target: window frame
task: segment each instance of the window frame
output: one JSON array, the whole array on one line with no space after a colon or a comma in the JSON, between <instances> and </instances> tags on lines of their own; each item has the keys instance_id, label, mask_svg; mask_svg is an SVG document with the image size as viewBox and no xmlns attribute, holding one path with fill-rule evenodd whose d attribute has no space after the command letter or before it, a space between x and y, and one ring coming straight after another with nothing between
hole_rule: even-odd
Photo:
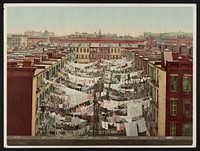
<instances>
[{"instance_id":1,"label":"window frame","mask_svg":"<svg viewBox=\"0 0 200 151\"><path fill-rule=\"evenodd\" d=\"M176 134L177 130L176 132L177 124L178 123L172 122L170 124L170 128L169 126L170 130L170 136L176 136Z\"/></svg>"},{"instance_id":2,"label":"window frame","mask_svg":"<svg viewBox=\"0 0 200 151\"><path fill-rule=\"evenodd\" d=\"M192 75L186 75L186 73L183 77L182 82L182 91L185 92L191 92L192 90ZM188 90L184 89L184 79L186 78L191 81L188 82L187 80L188 83L186 84L189 86L186 86L190 88L186 89Z\"/></svg>"},{"instance_id":3,"label":"window frame","mask_svg":"<svg viewBox=\"0 0 200 151\"><path fill-rule=\"evenodd\" d=\"M177 116L177 106L178 100L176 99L170 99L170 116ZM174 103L175 103L175 104L174 105Z\"/></svg>"},{"instance_id":4,"label":"window frame","mask_svg":"<svg viewBox=\"0 0 200 151\"><path fill-rule=\"evenodd\" d=\"M178 90L178 74L170 74L170 91L173 92L177 92ZM176 77L176 85L176 89L172 89L172 79L173 78L175 78ZM174 84L173 82L173 85L174 88ZM175 83L174 79L173 80Z\"/></svg>"}]
</instances>

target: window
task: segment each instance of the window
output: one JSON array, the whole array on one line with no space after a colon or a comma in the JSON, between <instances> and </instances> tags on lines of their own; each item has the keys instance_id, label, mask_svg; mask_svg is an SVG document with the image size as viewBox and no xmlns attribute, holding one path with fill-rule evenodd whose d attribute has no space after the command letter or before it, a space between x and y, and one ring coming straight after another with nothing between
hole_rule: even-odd
<instances>
[{"instance_id":1,"label":"window","mask_svg":"<svg viewBox=\"0 0 200 151\"><path fill-rule=\"evenodd\" d=\"M191 85L192 77L190 76L184 76L183 79L183 92L191 92Z\"/></svg>"},{"instance_id":2,"label":"window","mask_svg":"<svg viewBox=\"0 0 200 151\"><path fill-rule=\"evenodd\" d=\"M183 106L182 111L183 115L187 117L191 117L192 115L192 102L189 100L183 100L182 108Z\"/></svg>"},{"instance_id":3,"label":"window","mask_svg":"<svg viewBox=\"0 0 200 151\"><path fill-rule=\"evenodd\" d=\"M176 136L176 123L170 123L170 136Z\"/></svg>"},{"instance_id":4,"label":"window","mask_svg":"<svg viewBox=\"0 0 200 151\"><path fill-rule=\"evenodd\" d=\"M177 112L177 100L171 100L170 103L170 115L172 116L176 116Z\"/></svg>"},{"instance_id":5,"label":"window","mask_svg":"<svg viewBox=\"0 0 200 151\"><path fill-rule=\"evenodd\" d=\"M177 91L177 81L178 77L176 76L170 76L170 87L171 91Z\"/></svg>"},{"instance_id":6,"label":"window","mask_svg":"<svg viewBox=\"0 0 200 151\"><path fill-rule=\"evenodd\" d=\"M182 127L182 135L185 136L192 136L192 124L183 124Z\"/></svg>"}]
</instances>

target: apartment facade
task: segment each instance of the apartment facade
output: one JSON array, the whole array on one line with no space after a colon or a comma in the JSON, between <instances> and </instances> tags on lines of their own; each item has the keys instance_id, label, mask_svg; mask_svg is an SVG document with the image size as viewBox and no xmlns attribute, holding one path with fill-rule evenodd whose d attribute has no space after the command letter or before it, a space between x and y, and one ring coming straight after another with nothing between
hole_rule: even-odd
<instances>
[{"instance_id":1,"label":"apartment facade","mask_svg":"<svg viewBox=\"0 0 200 151\"><path fill-rule=\"evenodd\" d=\"M88 43L81 43L79 47L76 52L77 52L77 62L80 63L89 63L90 49L90 44Z\"/></svg>"},{"instance_id":2,"label":"apartment facade","mask_svg":"<svg viewBox=\"0 0 200 151\"><path fill-rule=\"evenodd\" d=\"M192 60L187 58L179 57L179 60L173 61L167 61L166 64L166 72L167 70L166 79L167 82L166 87L166 135L169 136L191 136L192 134L192 123L193 119L192 114L193 111L192 106L193 102L192 93L192 84L193 86L192 79Z\"/></svg>"},{"instance_id":3,"label":"apartment facade","mask_svg":"<svg viewBox=\"0 0 200 151\"><path fill-rule=\"evenodd\" d=\"M151 111L149 118L152 124L149 126L149 130L152 135L163 136L192 136L192 102L193 102L192 95L192 56L188 55L181 51L183 54L174 52L167 49L161 51L161 59L156 59L155 54L154 57L151 55L144 55L136 53L135 56L135 64L138 69L142 69L146 75L151 78L147 81L146 86L148 93L152 98L151 107L150 111Z\"/></svg>"},{"instance_id":4,"label":"apartment facade","mask_svg":"<svg viewBox=\"0 0 200 151\"><path fill-rule=\"evenodd\" d=\"M8 62L7 73L7 135L10 136L24 135L25 136L34 136L40 134L40 129L44 129L48 127L49 124L53 119L45 116L43 108L49 107L50 100L48 99L50 94L54 88L52 82L47 82L50 81L59 79L59 75L58 73L60 69L64 67L64 63L68 60L68 56L64 52L60 54L59 53L55 54L51 52L43 56L37 57L30 57L24 58L20 60L15 60L11 62Z\"/></svg>"}]
</instances>

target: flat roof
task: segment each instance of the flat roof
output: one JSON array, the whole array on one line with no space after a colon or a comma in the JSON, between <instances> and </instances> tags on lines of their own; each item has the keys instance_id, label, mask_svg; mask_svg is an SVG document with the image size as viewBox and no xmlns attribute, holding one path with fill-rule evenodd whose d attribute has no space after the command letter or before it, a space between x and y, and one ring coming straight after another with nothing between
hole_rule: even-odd
<instances>
[{"instance_id":1,"label":"flat roof","mask_svg":"<svg viewBox=\"0 0 200 151\"><path fill-rule=\"evenodd\" d=\"M40 73L44 71L44 69L36 69L34 75L38 75Z\"/></svg>"},{"instance_id":2,"label":"flat roof","mask_svg":"<svg viewBox=\"0 0 200 151\"><path fill-rule=\"evenodd\" d=\"M35 64L32 66L39 67L43 67L47 68L51 66L52 65L46 64Z\"/></svg>"}]
</instances>

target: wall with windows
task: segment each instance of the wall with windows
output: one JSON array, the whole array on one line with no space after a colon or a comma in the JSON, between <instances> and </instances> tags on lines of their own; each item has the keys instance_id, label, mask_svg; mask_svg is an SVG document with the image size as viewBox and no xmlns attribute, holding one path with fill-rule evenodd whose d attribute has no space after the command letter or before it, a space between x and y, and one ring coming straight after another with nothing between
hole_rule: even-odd
<instances>
[{"instance_id":1,"label":"wall with windows","mask_svg":"<svg viewBox=\"0 0 200 151\"><path fill-rule=\"evenodd\" d=\"M121 57L121 48L119 47L110 47L109 49L109 53L110 59L120 59Z\"/></svg>"},{"instance_id":2,"label":"wall with windows","mask_svg":"<svg viewBox=\"0 0 200 151\"><path fill-rule=\"evenodd\" d=\"M77 56L77 62L80 63L89 63L89 59L90 49L89 47L79 47L81 48L76 48L78 49Z\"/></svg>"},{"instance_id":3,"label":"wall with windows","mask_svg":"<svg viewBox=\"0 0 200 151\"><path fill-rule=\"evenodd\" d=\"M169 136L180 136L191 135L192 133L192 101L193 103L192 96L192 62L188 61L175 61L171 62L167 62L166 68L167 72L167 78L166 108L166 135Z\"/></svg>"}]
</instances>

